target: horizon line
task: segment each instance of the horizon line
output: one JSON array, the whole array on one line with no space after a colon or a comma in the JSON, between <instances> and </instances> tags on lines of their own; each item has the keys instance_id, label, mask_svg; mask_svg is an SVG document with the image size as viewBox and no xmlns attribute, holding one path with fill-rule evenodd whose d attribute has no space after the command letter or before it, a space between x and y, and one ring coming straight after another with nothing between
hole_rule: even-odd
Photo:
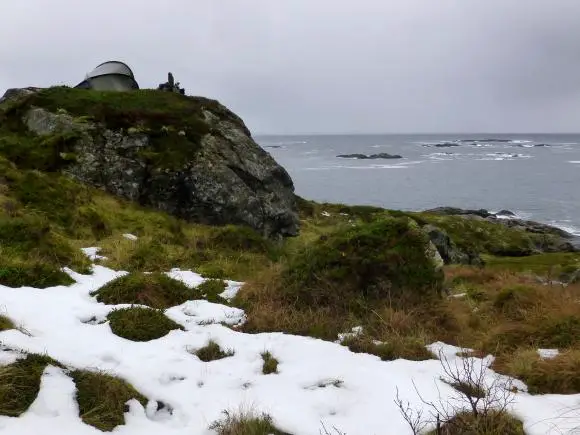
<instances>
[{"instance_id":1,"label":"horizon line","mask_svg":"<svg viewBox=\"0 0 580 435\"><path fill-rule=\"evenodd\" d=\"M310 132L292 133L252 132L252 136L346 136L350 135L363 136L386 135L469 135L548 135L580 135L580 131L576 132L363 132Z\"/></svg>"}]
</instances>

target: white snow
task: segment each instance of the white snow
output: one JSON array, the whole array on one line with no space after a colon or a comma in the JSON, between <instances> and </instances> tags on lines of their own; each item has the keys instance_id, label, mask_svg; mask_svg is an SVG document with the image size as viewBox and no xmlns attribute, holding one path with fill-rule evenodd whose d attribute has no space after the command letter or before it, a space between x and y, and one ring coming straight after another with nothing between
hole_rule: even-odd
<instances>
[{"instance_id":1,"label":"white snow","mask_svg":"<svg viewBox=\"0 0 580 435\"><path fill-rule=\"evenodd\" d=\"M320 213L322 214L321 215L326 217L330 217L331 216L330 213L326 212L328 211L324 211Z\"/></svg>"},{"instance_id":2,"label":"white snow","mask_svg":"<svg viewBox=\"0 0 580 435\"><path fill-rule=\"evenodd\" d=\"M135 241L136 240L138 240L138 237L132 234L126 233L127 234L123 234L123 237L127 239Z\"/></svg>"},{"instance_id":3,"label":"white snow","mask_svg":"<svg viewBox=\"0 0 580 435\"><path fill-rule=\"evenodd\" d=\"M279 333L243 334L220 323L236 324L244 320L244 313L238 309L202 301L190 301L167 310L165 314L185 327L156 340L142 343L129 341L113 335L105 318L114 307L98 303L89 293L124 274L95 264L92 275L82 275L66 270L77 282L72 285L44 289L0 287L1 310L31 335L15 330L0 332L0 364L7 364L22 356L18 351L45 353L69 367L104 371L125 379L151 401L145 408L135 401L130 401L125 425L115 428L116 435L210 435L209 424L222 417L222 410L246 407L269 413L278 429L298 435L318 435L323 423L328 428L336 427L349 435L412 434L393 402L396 391L416 409L425 408L412 385L416 384L425 400L456 397L455 390L441 380L443 369L438 360L416 362L403 360L384 362L375 356L351 353L346 347L331 342ZM74 383L65 370L50 366L44 372L39 395L29 410L19 418L0 416L0 433L15 435L57 434L96 435L102 433L83 423L78 415ZM522 391L517 393L511 411L524 421L527 433L534 435L571 433L580 423L580 395L529 395L522 384ZM224 349L233 349L234 356L207 363L200 361L192 352L205 345L212 339ZM436 354L442 353L452 363L462 361L458 354L462 349L435 342L429 349ZM192 286L198 285L205 279L194 272L175 269L168 274ZM267 350L279 361L278 374L263 375L261 354ZM240 288L241 283L229 282L230 292ZM497 375L489 369L486 381L491 382ZM157 411L157 400L167 405L164 411ZM486 367L494 359L488 355L483 361Z\"/></svg>"},{"instance_id":4,"label":"white snow","mask_svg":"<svg viewBox=\"0 0 580 435\"><path fill-rule=\"evenodd\" d=\"M559 354L559 350L557 349L538 349L537 351L540 357L544 359L552 359L558 356Z\"/></svg>"},{"instance_id":5,"label":"white snow","mask_svg":"<svg viewBox=\"0 0 580 435\"><path fill-rule=\"evenodd\" d=\"M98 260L100 259L105 260L108 258L97 254L100 250L100 248L96 247L90 247L88 248L83 248L81 249L84 254L92 261Z\"/></svg>"}]
</instances>

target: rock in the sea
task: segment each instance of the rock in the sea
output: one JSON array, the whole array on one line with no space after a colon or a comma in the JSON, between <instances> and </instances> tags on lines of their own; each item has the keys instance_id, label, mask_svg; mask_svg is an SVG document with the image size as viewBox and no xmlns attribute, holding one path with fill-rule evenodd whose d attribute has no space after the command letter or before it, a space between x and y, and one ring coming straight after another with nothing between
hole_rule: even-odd
<instances>
[{"instance_id":1,"label":"rock in the sea","mask_svg":"<svg viewBox=\"0 0 580 435\"><path fill-rule=\"evenodd\" d=\"M455 147L459 147L460 145L459 143L453 142L446 142L442 143L438 143L434 145L434 146L438 148Z\"/></svg>"},{"instance_id":2,"label":"rock in the sea","mask_svg":"<svg viewBox=\"0 0 580 435\"><path fill-rule=\"evenodd\" d=\"M494 214L497 216L503 216L512 217L516 217L516 214L508 210L502 210Z\"/></svg>"},{"instance_id":3,"label":"rock in the sea","mask_svg":"<svg viewBox=\"0 0 580 435\"><path fill-rule=\"evenodd\" d=\"M364 159L399 159L403 158L402 156L398 155L393 155L386 153L370 154L372 155L360 154L357 153L353 154L343 154L336 156L340 158Z\"/></svg>"},{"instance_id":4,"label":"rock in the sea","mask_svg":"<svg viewBox=\"0 0 580 435\"><path fill-rule=\"evenodd\" d=\"M469 251L469 252L460 250L451 239L445 231L432 225L426 225L421 228L429 237L429 238L439 253L445 264L460 264L481 266L485 265L478 253Z\"/></svg>"},{"instance_id":5,"label":"rock in the sea","mask_svg":"<svg viewBox=\"0 0 580 435\"><path fill-rule=\"evenodd\" d=\"M214 225L231 224L246 225L269 237L292 236L298 234L299 226L293 183L288 173L264 150L253 139L243 120L215 100L150 90L119 93L109 93L60 87L56 88L12 91L4 98L11 102L0 115L36 135L53 148L50 157L62 165L59 169L81 181L140 204L161 210L190 221Z\"/></svg>"}]
</instances>

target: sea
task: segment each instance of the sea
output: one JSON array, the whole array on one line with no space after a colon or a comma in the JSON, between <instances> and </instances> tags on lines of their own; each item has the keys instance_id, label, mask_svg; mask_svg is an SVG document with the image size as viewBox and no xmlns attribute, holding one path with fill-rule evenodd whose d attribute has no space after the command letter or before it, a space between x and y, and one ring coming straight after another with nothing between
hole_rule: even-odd
<instances>
[{"instance_id":1,"label":"sea","mask_svg":"<svg viewBox=\"0 0 580 435\"><path fill-rule=\"evenodd\" d=\"M476 209L484 208L491 211L510 210L522 218L552 224L580 236L580 134L462 134L422 135L312 135L290 136L256 136L255 140L291 174L298 195L311 200L356 205L373 205L393 209L417 211L442 206ZM358 159L337 157L339 154L371 154L385 153L402 156L402 159Z\"/></svg>"}]
</instances>

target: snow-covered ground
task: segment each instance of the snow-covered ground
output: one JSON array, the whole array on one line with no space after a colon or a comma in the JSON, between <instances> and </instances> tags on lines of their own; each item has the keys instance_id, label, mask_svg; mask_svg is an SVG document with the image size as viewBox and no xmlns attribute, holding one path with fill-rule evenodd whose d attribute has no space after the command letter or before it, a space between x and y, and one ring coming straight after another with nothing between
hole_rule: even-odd
<instances>
[{"instance_id":1,"label":"snow-covered ground","mask_svg":"<svg viewBox=\"0 0 580 435\"><path fill-rule=\"evenodd\" d=\"M0 333L0 364L12 363L19 355L6 348L46 354L72 368L99 369L125 379L151 400L145 409L136 401L131 402L125 425L117 427L113 433L125 435L183 435L210 434L209 425L222 417L222 410L236 410L243 407L270 414L278 429L298 435L318 435L322 425L330 429L334 426L349 435L412 434L393 401L398 388L401 397L417 410L425 407L415 392L414 383L426 401L457 397L457 392L439 379L444 375L442 365L436 360L417 362L402 360L384 362L372 355L355 354L337 343L279 333L246 334L235 331L219 323L236 324L244 321L244 313L238 309L202 301L191 301L167 310L166 315L185 327L185 331L173 331L163 338L147 342L132 342L114 335L105 319L108 313L119 306L108 306L98 302L88 294L125 273L95 265L91 276L67 272L76 280L76 284L45 289L0 287L0 312L9 316L24 331L12 330ZM84 424L78 416L74 382L63 370L49 365L43 375L40 393L31 408L19 418L0 417L0 433L19 435L55 434L94 435L102 432ZM513 414L523 420L528 434L572 434L580 424L580 395L553 395L533 396L519 391L511 408ZM223 348L235 350L234 356L211 362L202 362L189 351L205 346L211 338ZM263 375L261 354L267 350L279 361L278 374ZM169 275L191 286L199 285L204 278L190 271L172 270ZM452 365L460 360L456 353L459 349L436 342L430 349L443 351ZM223 296L232 297L241 283L230 282ZM157 411L157 400L167 405L163 411ZM90 249L87 253L95 258L98 251ZM492 382L495 375L490 369L488 382Z\"/></svg>"}]
</instances>

